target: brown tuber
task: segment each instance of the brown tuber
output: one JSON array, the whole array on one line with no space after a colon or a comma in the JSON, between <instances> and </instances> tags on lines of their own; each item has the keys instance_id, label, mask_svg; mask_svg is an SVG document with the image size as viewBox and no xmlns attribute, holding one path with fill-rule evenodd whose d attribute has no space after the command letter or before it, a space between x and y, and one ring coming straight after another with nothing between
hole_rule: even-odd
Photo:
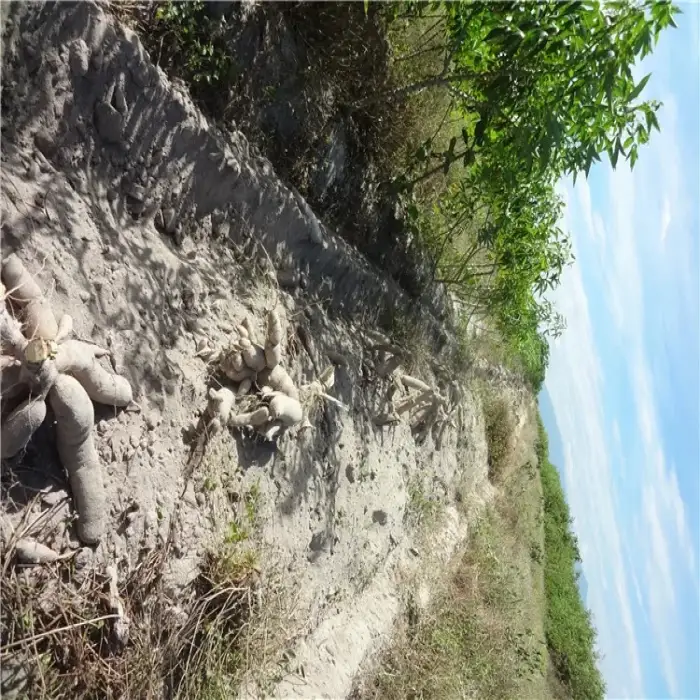
<instances>
[{"instance_id":1,"label":"brown tuber","mask_svg":"<svg viewBox=\"0 0 700 700\"><path fill-rule=\"evenodd\" d=\"M266 346L265 351L265 359L267 368L273 369L280 364L282 354L281 349L281 345L278 344L273 346Z\"/></svg>"},{"instance_id":2,"label":"brown tuber","mask_svg":"<svg viewBox=\"0 0 700 700\"><path fill-rule=\"evenodd\" d=\"M10 299L20 307L24 333L27 338L42 338L50 340L55 339L58 334L58 324L49 304L44 298L40 288L28 272L17 255L13 253L4 260L2 266L2 280Z\"/></svg>"},{"instance_id":3,"label":"brown tuber","mask_svg":"<svg viewBox=\"0 0 700 700\"><path fill-rule=\"evenodd\" d=\"M97 346L75 340L68 340L59 346L56 362L59 371L72 375L78 380L92 400L103 404L122 407L127 406L133 399L132 389L126 378L109 372L98 363L96 358L107 353Z\"/></svg>"},{"instance_id":4,"label":"brown tuber","mask_svg":"<svg viewBox=\"0 0 700 700\"><path fill-rule=\"evenodd\" d=\"M269 312L267 320L267 331L266 346L278 346L282 341L282 326L278 314L274 311Z\"/></svg>"},{"instance_id":5,"label":"brown tuber","mask_svg":"<svg viewBox=\"0 0 700 700\"><path fill-rule=\"evenodd\" d=\"M31 564L35 565L39 564L52 563L67 557L63 557L50 548L30 538L24 538L17 541L15 545L15 551L18 562L24 564ZM75 553L71 552L68 554L71 556Z\"/></svg>"},{"instance_id":6,"label":"brown tuber","mask_svg":"<svg viewBox=\"0 0 700 700\"><path fill-rule=\"evenodd\" d=\"M216 433L220 431L223 426L227 425L231 411L235 402L235 396L232 391L226 388L222 388L218 390L211 388L209 391L209 403L207 409L207 430L211 433Z\"/></svg>"},{"instance_id":7,"label":"brown tuber","mask_svg":"<svg viewBox=\"0 0 700 700\"><path fill-rule=\"evenodd\" d=\"M242 356L246 366L255 372L259 372L266 368L266 360L263 348L247 339L241 339L240 343Z\"/></svg>"},{"instance_id":8,"label":"brown tuber","mask_svg":"<svg viewBox=\"0 0 700 700\"><path fill-rule=\"evenodd\" d=\"M22 403L14 410L9 415L2 423L0 439L0 450L3 460L14 456L26 447L34 433L44 421L47 410L44 396L39 396L28 399Z\"/></svg>"},{"instance_id":9,"label":"brown tuber","mask_svg":"<svg viewBox=\"0 0 700 700\"><path fill-rule=\"evenodd\" d=\"M98 455L95 448L92 432L94 417L93 405L86 391L77 379L60 373L48 395L56 420L56 441L60 460L67 472L79 516L77 530L80 538L84 543L93 544L99 542L104 533L104 519L106 508L102 477Z\"/></svg>"},{"instance_id":10,"label":"brown tuber","mask_svg":"<svg viewBox=\"0 0 700 700\"><path fill-rule=\"evenodd\" d=\"M251 412L232 416L229 419L229 425L233 427L242 427L246 426L257 427L261 426L268 422L270 415L268 408L263 406Z\"/></svg>"},{"instance_id":11,"label":"brown tuber","mask_svg":"<svg viewBox=\"0 0 700 700\"><path fill-rule=\"evenodd\" d=\"M285 369L280 364L272 369L262 372L259 377L259 380L262 385L266 385L270 387L275 391L281 392L294 399L299 400L299 393L293 381Z\"/></svg>"},{"instance_id":12,"label":"brown tuber","mask_svg":"<svg viewBox=\"0 0 700 700\"><path fill-rule=\"evenodd\" d=\"M98 358L109 353L94 345L76 340L65 340L73 331L72 317L64 314L58 324L39 287L16 255L11 255L2 262L3 292L20 310L24 323L23 329L10 314L6 306L0 310L0 340L2 344L2 383L3 399L31 394L2 421L2 457L14 456L24 448L45 417L47 396L56 419L56 440L60 459L68 474L79 518L77 530L80 539L89 545L98 542L103 534L106 511L100 466L92 435L94 416L92 400L112 406L126 406L132 402L132 390L126 378L111 373L99 364Z\"/></svg>"},{"instance_id":13,"label":"brown tuber","mask_svg":"<svg viewBox=\"0 0 700 700\"><path fill-rule=\"evenodd\" d=\"M269 407L270 415L272 419L281 421L284 425L291 426L301 422L303 418L303 410L299 401L285 394L278 392L273 392Z\"/></svg>"}]
</instances>

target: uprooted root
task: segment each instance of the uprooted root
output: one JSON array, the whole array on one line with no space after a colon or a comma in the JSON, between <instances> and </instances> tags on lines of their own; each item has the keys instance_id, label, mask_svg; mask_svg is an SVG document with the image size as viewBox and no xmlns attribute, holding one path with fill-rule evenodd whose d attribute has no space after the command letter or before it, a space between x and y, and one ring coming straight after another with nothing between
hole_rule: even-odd
<instances>
[{"instance_id":1,"label":"uprooted root","mask_svg":"<svg viewBox=\"0 0 700 700\"><path fill-rule=\"evenodd\" d=\"M117 407L125 407L133 401L132 389L127 380L106 370L96 360L108 352L88 343L68 339L72 332L73 322L71 316L63 315L58 323L39 286L28 272L16 254L11 254L2 261L3 306L0 310L0 341L2 345L2 458L12 458L23 450L47 415L45 401L48 396L57 420L56 430L59 458L68 473L79 516L78 535L87 544L98 543L104 532L105 505L100 467L92 433L94 418L93 401ZM11 315L16 308L20 322Z\"/></svg>"},{"instance_id":2,"label":"uprooted root","mask_svg":"<svg viewBox=\"0 0 700 700\"><path fill-rule=\"evenodd\" d=\"M330 366L318 380L298 388L282 363L284 357L283 346L284 335L281 319L276 311L272 310L267 314L264 346L256 342L256 330L249 317L236 327L237 335L227 348L216 353L208 350L201 354L207 354L226 378L238 385L235 393L227 389L210 391L208 406L204 414L204 427L215 433L223 424L235 428L251 428L268 439L274 439L291 427L302 425L306 427L310 425L308 416L320 401L328 401L344 409L342 403L327 393L334 385L334 365ZM228 392L226 401L222 401L221 392ZM238 411L233 413L232 406L237 402Z\"/></svg>"},{"instance_id":3,"label":"uprooted root","mask_svg":"<svg viewBox=\"0 0 700 700\"><path fill-rule=\"evenodd\" d=\"M389 380L389 387L387 395L387 409L374 417L374 424L380 427L397 424L405 415L414 433L423 438L433 430L438 447L447 426L455 426L453 415L461 410L463 391L456 380L449 385L449 396L444 396L435 388L420 379L406 373L400 368L408 354L405 350L373 332L368 335L369 349L377 355L375 367L378 376Z\"/></svg>"}]
</instances>

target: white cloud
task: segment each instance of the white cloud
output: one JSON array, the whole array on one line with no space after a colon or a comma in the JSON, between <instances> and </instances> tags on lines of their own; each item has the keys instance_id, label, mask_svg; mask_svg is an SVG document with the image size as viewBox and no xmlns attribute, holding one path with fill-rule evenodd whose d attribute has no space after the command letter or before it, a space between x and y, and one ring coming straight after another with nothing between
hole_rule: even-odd
<instances>
[{"instance_id":1,"label":"white cloud","mask_svg":"<svg viewBox=\"0 0 700 700\"><path fill-rule=\"evenodd\" d=\"M700 6L683 6L695 22L682 50L675 45L682 33L664 38L652 60L634 70L637 77L654 72L644 96L661 99L664 104L658 115L661 129L642 150L634 173L622 162L614 173L607 165L594 168L591 178L607 176L607 202L597 200L601 189L579 180L575 188L561 186L567 205L565 227L573 233L577 261L585 260L585 282L578 265L568 270L553 299L567 318L569 328L553 350L546 385L554 404L558 427L567 446L564 471L589 585L589 598L605 659L601 665L612 697L645 697L642 669L649 667L650 678L661 672L670 695L688 694L689 671L697 671L697 659L688 658L687 647L698 627L696 600L689 606L687 596L699 593L698 557L678 476L665 444L659 412L659 396L674 395L669 363L680 354L697 361L698 275L699 268L696 209L697 157L686 147L689 110L697 112L697 104L678 80L677 66L683 66L683 76L693 74L686 57L700 48ZM589 300L598 299L603 291L602 308L589 308ZM675 95L668 92L675 81Z\"/></svg>"},{"instance_id":2,"label":"white cloud","mask_svg":"<svg viewBox=\"0 0 700 700\"><path fill-rule=\"evenodd\" d=\"M614 486L604 430L606 419L602 406L603 377L597 354L586 293L578 265L568 270L561 288L555 294L553 300L569 321L569 327L552 358L547 377L547 389L555 406L557 422L566 442L564 469L572 514L575 520L589 586L590 604L598 632L600 649L605 653L600 665L608 681L610 695L620 697L629 689L628 697L644 697L642 668L623 557L622 536L615 503ZM618 671L625 668L625 677Z\"/></svg>"},{"instance_id":3,"label":"white cloud","mask_svg":"<svg viewBox=\"0 0 700 700\"><path fill-rule=\"evenodd\" d=\"M630 603L634 598L643 611L642 622L649 622L668 691L675 697L681 692L678 669L683 667L682 617L676 591L680 566L685 579L697 579L696 555L676 474L667 464L657 413L654 381L644 350L644 335L647 312L643 291L641 260L650 236L656 231L657 248L669 232L673 218L667 209L680 201L681 194L670 195L664 186L664 211L659 227L649 226L650 189L654 183L623 168L609 175L608 192L612 226L607 234L600 213L592 208L588 186L568 194L570 225L575 230L574 245L595 246L606 284L607 303L616 326L619 351L625 353L638 433L638 463L625 476L625 483L638 484L640 519L622 516L623 507L628 513L636 509L626 488L622 495L615 486L623 471L622 437L617 417L613 417L609 450L604 428L609 422L603 407L603 380L586 290L578 265L567 272L554 300L570 324L553 354L546 385L555 407L559 428L567 444L565 471L572 512L575 517L591 591L591 604L599 630L600 646L609 653L602 666L614 697L624 690L620 669L630 669L630 691L633 697L644 697L637 633ZM632 565L623 562L621 541L632 536L637 544ZM681 180L677 175L664 180L664 185L673 186ZM664 173L676 166L667 159ZM671 286L679 280L668 279ZM664 265L655 257L654 264Z\"/></svg>"},{"instance_id":4,"label":"white cloud","mask_svg":"<svg viewBox=\"0 0 700 700\"><path fill-rule=\"evenodd\" d=\"M661 244L665 245L672 222L672 216L670 199L667 195L664 199L661 226Z\"/></svg>"},{"instance_id":5,"label":"white cloud","mask_svg":"<svg viewBox=\"0 0 700 700\"><path fill-rule=\"evenodd\" d=\"M636 202L634 177L628 167L621 165L609 176L609 194L612 211L612 222L608 247L610 262L606 267L606 284L612 315L623 342L627 342L631 330L639 328L642 322L643 310L643 294L637 254L637 233L635 229L634 216Z\"/></svg>"}]
</instances>

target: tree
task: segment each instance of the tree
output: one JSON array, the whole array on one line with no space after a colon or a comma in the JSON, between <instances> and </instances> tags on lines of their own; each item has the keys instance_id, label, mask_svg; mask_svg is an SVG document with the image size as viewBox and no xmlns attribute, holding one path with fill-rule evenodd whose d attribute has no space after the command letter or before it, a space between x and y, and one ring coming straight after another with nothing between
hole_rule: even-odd
<instances>
[{"instance_id":1,"label":"tree","mask_svg":"<svg viewBox=\"0 0 700 700\"><path fill-rule=\"evenodd\" d=\"M658 129L657 113L660 102L638 100L650 76L634 82L631 67L651 52L663 28L676 25L673 18L680 10L666 0L623 1L577 0L573 2L484 2L404 3L405 14L445 14L442 70L395 89L389 93L364 99L363 104L376 99L403 99L427 88L442 87L449 90L457 106L474 127L463 131L464 148L456 150L453 142L441 155L444 162L431 168L426 176L461 160L471 159L482 149L515 149L523 154L523 165L529 171L550 169L559 174L588 173L592 165L606 152L614 168L621 154L634 167L640 145L646 143L653 128ZM430 152L431 142L423 145Z\"/></svg>"}]
</instances>

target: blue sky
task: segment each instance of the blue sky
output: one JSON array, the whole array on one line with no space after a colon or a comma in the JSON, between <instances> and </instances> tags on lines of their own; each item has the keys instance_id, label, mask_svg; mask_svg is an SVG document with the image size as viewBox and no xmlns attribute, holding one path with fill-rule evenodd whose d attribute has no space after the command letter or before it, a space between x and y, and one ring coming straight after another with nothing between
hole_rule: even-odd
<instances>
[{"instance_id":1,"label":"blue sky","mask_svg":"<svg viewBox=\"0 0 700 700\"><path fill-rule=\"evenodd\" d=\"M567 318L568 330L553 345L546 386L555 414L563 452L562 470L589 585L588 600L598 631L598 644L609 698L700 698L699 528L700 416L699 410L700 260L700 4L685 2L676 28L663 33L655 52L636 68L637 77L653 72L643 96L665 102L658 115L661 128L641 150L634 172L621 163L614 172L606 162L592 169L589 179L559 185L567 207L563 225L572 234L577 262L568 269L552 300Z\"/></svg>"}]
</instances>

